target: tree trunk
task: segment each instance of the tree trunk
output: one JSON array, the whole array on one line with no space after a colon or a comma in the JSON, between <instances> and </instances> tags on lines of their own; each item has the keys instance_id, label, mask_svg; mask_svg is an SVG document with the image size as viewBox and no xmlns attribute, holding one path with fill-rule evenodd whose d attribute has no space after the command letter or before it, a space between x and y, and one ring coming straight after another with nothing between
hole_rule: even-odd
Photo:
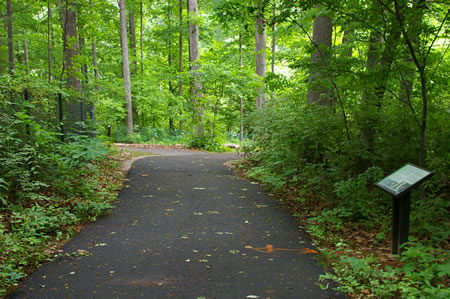
<instances>
[{"instance_id":1,"label":"tree trunk","mask_svg":"<svg viewBox=\"0 0 450 299\"><path fill-rule=\"evenodd\" d=\"M7 14L7 21L8 41L8 47L9 67L9 71L12 75L16 67L15 66L14 47L13 34L12 17L12 13L11 0L7 0L6 4Z\"/></svg>"},{"instance_id":2,"label":"tree trunk","mask_svg":"<svg viewBox=\"0 0 450 299\"><path fill-rule=\"evenodd\" d=\"M241 95L240 100L240 139L241 143L244 139L243 130L243 98ZM239 38L239 61L240 69L242 69L242 64L243 66L242 59L242 34L240 31Z\"/></svg>"},{"instance_id":3,"label":"tree trunk","mask_svg":"<svg viewBox=\"0 0 450 299\"><path fill-rule=\"evenodd\" d=\"M94 74L95 84L95 92L94 103L93 103L91 112L92 114L92 120L95 121L96 119L96 103L97 103L100 91L99 79L98 62L97 57L96 36L94 32L92 39L92 58ZM91 14L92 12L92 1L90 0L89 4L91 8Z\"/></svg>"},{"instance_id":4,"label":"tree trunk","mask_svg":"<svg viewBox=\"0 0 450 299\"><path fill-rule=\"evenodd\" d=\"M181 74L183 71L183 0L179 0L179 73ZM183 82L181 78L180 78L178 83L179 85L179 95L182 99L183 97ZM183 127L182 110L180 113L179 130L179 134L182 135Z\"/></svg>"},{"instance_id":5,"label":"tree trunk","mask_svg":"<svg viewBox=\"0 0 450 299\"><path fill-rule=\"evenodd\" d=\"M257 10L255 33L255 39L256 61L256 74L263 78L266 76L266 24L264 16L264 9L262 1L258 1L256 6ZM267 97L265 93L265 88L264 86L258 91L258 95L256 98L256 107L261 108L265 106L266 101Z\"/></svg>"},{"instance_id":6,"label":"tree trunk","mask_svg":"<svg viewBox=\"0 0 450 299\"><path fill-rule=\"evenodd\" d=\"M68 132L77 133L75 130L77 129L76 123L84 120L84 114L85 110L82 101L80 100L81 92L81 82L78 76L80 72L77 61L78 51L79 47L78 43L77 20L77 9L75 4L70 0L66 0L64 8L61 9L62 22L63 26L64 44L64 56L66 75L67 87L76 93L70 98L66 106L65 128L66 128Z\"/></svg>"},{"instance_id":7,"label":"tree trunk","mask_svg":"<svg viewBox=\"0 0 450 299\"><path fill-rule=\"evenodd\" d=\"M272 48L271 71L274 75L275 71L275 64L276 46L276 36L275 38L276 25L275 21L273 21L272 30ZM277 0L274 4L273 9L273 17L275 20L276 14L276 8Z\"/></svg>"},{"instance_id":8,"label":"tree trunk","mask_svg":"<svg viewBox=\"0 0 450 299\"><path fill-rule=\"evenodd\" d=\"M135 20L135 16L134 9L130 9L129 14L129 20L130 40L130 47L132 58L132 62L131 75L135 75L137 73L136 48L136 39Z\"/></svg>"},{"instance_id":9,"label":"tree trunk","mask_svg":"<svg viewBox=\"0 0 450 299\"><path fill-rule=\"evenodd\" d=\"M169 70L173 69L172 68L172 47L171 36L169 36L168 41L168 62ZM170 2L170 0L167 1L168 9L168 32L171 32L172 22L173 13L172 12L172 8ZM174 135L174 121L172 115L170 115L169 118L169 131L170 135ZM175 89L174 89L171 76L169 76L169 80L168 83L169 87L169 91L173 94L175 94ZM173 104L171 101L168 101L168 110L170 111Z\"/></svg>"},{"instance_id":10,"label":"tree trunk","mask_svg":"<svg viewBox=\"0 0 450 299\"><path fill-rule=\"evenodd\" d=\"M201 104L202 94L202 85L200 82L200 73L198 72L199 68L200 68L198 64L200 59L199 46L199 33L197 21L192 22L191 19L197 20L198 14L198 7L197 0L189 0L188 5L188 11L190 16L189 21L189 50L190 66L193 73L193 82L191 85L191 97L193 104L194 126L194 130L196 134L200 135L204 135L203 116L204 110L202 102Z\"/></svg>"},{"instance_id":11,"label":"tree trunk","mask_svg":"<svg viewBox=\"0 0 450 299\"><path fill-rule=\"evenodd\" d=\"M122 63L123 75L125 98L126 102L127 114L126 123L127 131L127 135L133 134L133 118L132 107L131 90L130 75L129 62L128 45L127 28L126 13L125 4L125 0L119 0L120 16L121 37L122 57Z\"/></svg>"},{"instance_id":12,"label":"tree trunk","mask_svg":"<svg viewBox=\"0 0 450 299\"><path fill-rule=\"evenodd\" d=\"M144 73L144 67L143 63L144 61L143 42L143 1L141 0L140 5L140 51L141 59L140 63L141 69L141 75L145 74Z\"/></svg>"},{"instance_id":13,"label":"tree trunk","mask_svg":"<svg viewBox=\"0 0 450 299\"><path fill-rule=\"evenodd\" d=\"M50 5L50 0L48 0L47 5L48 18L47 23L47 27L48 33L47 31L48 36L47 45L47 52L48 58L47 56L48 64L48 82L51 82L52 70L52 54L51 50L52 50L51 44L52 36L51 24L52 12Z\"/></svg>"},{"instance_id":14,"label":"tree trunk","mask_svg":"<svg viewBox=\"0 0 450 299\"><path fill-rule=\"evenodd\" d=\"M332 43L332 23L331 18L325 15L321 15L315 18L313 26L313 34L312 41L314 49L313 53L311 55L311 62L309 82L310 85L307 94L307 102L310 104L315 103L321 105L326 105L331 106L333 103L333 90L327 82L329 80L328 69L330 61L330 50ZM317 8L321 8L320 4Z\"/></svg>"}]
</instances>

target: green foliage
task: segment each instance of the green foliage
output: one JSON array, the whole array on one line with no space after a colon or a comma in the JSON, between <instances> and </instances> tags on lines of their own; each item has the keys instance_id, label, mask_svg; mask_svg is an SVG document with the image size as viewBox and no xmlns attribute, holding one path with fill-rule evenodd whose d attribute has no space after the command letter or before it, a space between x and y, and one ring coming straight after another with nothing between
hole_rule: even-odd
<instances>
[{"instance_id":1,"label":"green foliage","mask_svg":"<svg viewBox=\"0 0 450 299\"><path fill-rule=\"evenodd\" d=\"M63 161L67 166L69 168L77 168L85 166L89 161L98 159L105 156L110 151L102 145L100 140L86 136L76 135L72 136L70 142L65 144L61 148L61 154L63 157Z\"/></svg>"},{"instance_id":2,"label":"green foliage","mask_svg":"<svg viewBox=\"0 0 450 299\"><path fill-rule=\"evenodd\" d=\"M391 267L383 267L379 261L372 257L367 257L362 259L350 256L341 256L339 262L333 264L336 273L328 273L320 276L322 281L330 279L336 281L339 285L336 290L347 293L356 294L363 294L368 297L370 296L378 298L392 298L396 297L409 298L446 298L450 295L450 291L445 285L445 280L450 274L450 264L448 261L448 252L441 251L422 245L408 244L410 245L403 253L400 259L402 262L402 266L395 269Z\"/></svg>"},{"instance_id":3,"label":"green foliage","mask_svg":"<svg viewBox=\"0 0 450 299\"><path fill-rule=\"evenodd\" d=\"M7 91L1 95L2 104L0 111L0 162L3 166L0 170L0 261L0 296L5 295L6 288L12 286L25 276L27 271L48 258L49 246L62 240L63 236L70 236L73 232L73 226L84 222L93 220L111 207L109 203L115 196L115 192L119 185L110 178L103 178L105 174L120 166L113 161L108 161L107 156L111 154L111 150L103 146L98 139L82 135L73 136L62 143L52 124L40 118L46 107L37 104L34 97L32 101L24 101L15 90L16 84L23 84L20 80L10 79ZM30 93L35 94L31 88Z\"/></svg>"}]
</instances>

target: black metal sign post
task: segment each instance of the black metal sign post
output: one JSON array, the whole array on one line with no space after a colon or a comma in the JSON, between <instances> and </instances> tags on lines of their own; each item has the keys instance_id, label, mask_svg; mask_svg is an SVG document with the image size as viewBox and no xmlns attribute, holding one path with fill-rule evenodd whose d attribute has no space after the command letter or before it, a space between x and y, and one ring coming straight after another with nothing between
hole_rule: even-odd
<instances>
[{"instance_id":1,"label":"black metal sign post","mask_svg":"<svg viewBox=\"0 0 450 299\"><path fill-rule=\"evenodd\" d=\"M393 198L393 206L392 233L392 253L397 254L401 253L400 249L400 245L408 241L409 229L410 203L410 192L408 192L400 198Z\"/></svg>"},{"instance_id":2,"label":"black metal sign post","mask_svg":"<svg viewBox=\"0 0 450 299\"><path fill-rule=\"evenodd\" d=\"M392 243L392 254L401 254L401 245L408 241L409 229L410 203L410 193L413 188L418 186L426 180L433 176L433 173L412 164L408 163L400 169L375 184L377 186L393 196Z\"/></svg>"}]
</instances>

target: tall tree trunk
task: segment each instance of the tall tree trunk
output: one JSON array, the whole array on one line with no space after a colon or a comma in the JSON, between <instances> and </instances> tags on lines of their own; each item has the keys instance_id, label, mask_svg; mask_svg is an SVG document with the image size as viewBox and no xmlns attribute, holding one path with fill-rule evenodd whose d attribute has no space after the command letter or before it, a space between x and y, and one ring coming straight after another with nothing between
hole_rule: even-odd
<instances>
[{"instance_id":1,"label":"tall tree trunk","mask_svg":"<svg viewBox=\"0 0 450 299\"><path fill-rule=\"evenodd\" d=\"M51 25L52 11L50 5L50 0L48 0L47 5L48 18L47 21L47 27L48 33L47 31L48 36L47 45L47 52L48 58L47 56L48 64L48 82L51 82L52 70L52 46L51 48L52 34Z\"/></svg>"},{"instance_id":2,"label":"tall tree trunk","mask_svg":"<svg viewBox=\"0 0 450 299\"><path fill-rule=\"evenodd\" d=\"M129 30L130 44L129 46L131 54L130 72L130 76L132 76L136 75L137 71L137 61L136 38L136 34L135 15L134 8L130 8L129 11ZM136 104L132 101L133 105L132 109L133 113L133 117L137 122L139 119Z\"/></svg>"},{"instance_id":3,"label":"tall tree trunk","mask_svg":"<svg viewBox=\"0 0 450 299\"><path fill-rule=\"evenodd\" d=\"M8 47L9 67L9 71L12 75L16 67L15 66L14 47L13 32L12 17L12 13L11 0L7 0L6 4L7 14L7 21L8 41Z\"/></svg>"},{"instance_id":4,"label":"tall tree trunk","mask_svg":"<svg viewBox=\"0 0 450 299\"><path fill-rule=\"evenodd\" d=\"M202 96L202 85L200 81L199 65L198 64L200 59L199 44L199 33L198 24L196 20L198 16L198 7L197 0L189 0L188 4L189 20L189 52L190 66L193 73L193 82L191 85L191 97L193 104L194 126L194 130L196 134L200 135L204 135L203 116L204 112L204 108L201 102ZM190 20L195 20L194 22Z\"/></svg>"},{"instance_id":5,"label":"tall tree trunk","mask_svg":"<svg viewBox=\"0 0 450 299\"><path fill-rule=\"evenodd\" d=\"M119 0L120 18L121 36L122 58L123 79L124 83L125 101L126 99L127 116L126 120L127 134L129 135L133 134L133 116L132 109L131 86L130 77L129 60L128 47L127 26L125 0Z\"/></svg>"},{"instance_id":6,"label":"tall tree trunk","mask_svg":"<svg viewBox=\"0 0 450 299\"><path fill-rule=\"evenodd\" d=\"M91 118L94 122L96 119L96 103L97 103L100 91L99 78L98 62L97 57L96 36L96 34L94 31L92 38L92 58L94 74L95 84L95 92L94 103L93 103L91 112L92 114ZM91 9L91 14L92 12L92 5L93 5L91 0L89 0L89 4Z\"/></svg>"},{"instance_id":7,"label":"tall tree trunk","mask_svg":"<svg viewBox=\"0 0 450 299\"><path fill-rule=\"evenodd\" d=\"M172 19L173 15L170 0L167 0L168 12L168 29L169 33L171 32L172 24ZM168 41L168 62L169 70L173 69L172 68L172 45L171 36L169 36ZM169 115L169 132L172 136L174 133L174 121L172 115ZM173 94L175 94L175 89L173 88L172 79L172 78L169 74L169 79L168 83L169 87L169 91ZM171 101L168 101L169 111L173 104Z\"/></svg>"},{"instance_id":8,"label":"tall tree trunk","mask_svg":"<svg viewBox=\"0 0 450 299\"><path fill-rule=\"evenodd\" d=\"M332 43L332 22L330 17L325 15L320 15L315 18L313 25L313 32L312 41L314 49L313 53L311 55L311 62L309 82L310 85L307 94L307 102L310 104L315 103L321 105L327 105L331 106L333 101L333 92L331 86L326 81L330 80L328 73L328 69L330 61L330 50ZM320 5L316 8L321 9Z\"/></svg>"},{"instance_id":9,"label":"tall tree trunk","mask_svg":"<svg viewBox=\"0 0 450 299\"><path fill-rule=\"evenodd\" d=\"M275 34L276 30L276 25L275 21L273 21L272 30L272 48L271 67L271 71L274 75L275 71L275 66L276 48L276 38ZM276 0L273 6L273 17L275 20L276 14L276 8L277 2Z\"/></svg>"},{"instance_id":10,"label":"tall tree trunk","mask_svg":"<svg viewBox=\"0 0 450 299\"><path fill-rule=\"evenodd\" d=\"M94 69L95 87L95 92L96 90L95 96L95 100L92 107L92 118L95 122L96 118L96 104L98 100L98 97L100 93L99 76L98 64L97 57L96 37L97 36L93 36L92 43L92 56Z\"/></svg>"},{"instance_id":11,"label":"tall tree trunk","mask_svg":"<svg viewBox=\"0 0 450 299\"><path fill-rule=\"evenodd\" d=\"M136 58L137 54L136 49L136 37L135 20L135 16L134 9L130 9L129 13L129 17L130 45L130 49L132 57L132 62L131 75L135 75L137 72L137 63Z\"/></svg>"},{"instance_id":12,"label":"tall tree trunk","mask_svg":"<svg viewBox=\"0 0 450 299\"><path fill-rule=\"evenodd\" d=\"M256 61L256 74L263 78L266 76L266 22L264 16L264 9L263 4L261 0L259 0L256 5L256 14L255 39ZM256 98L256 107L261 109L265 105L267 97L265 93L265 87L263 87L258 91L258 95Z\"/></svg>"},{"instance_id":13,"label":"tall tree trunk","mask_svg":"<svg viewBox=\"0 0 450 299\"><path fill-rule=\"evenodd\" d=\"M181 74L183 71L183 0L179 0L179 73ZM179 95L182 99L183 97L183 82L181 78L180 78L178 83L179 85ZM182 110L180 113L179 130L179 134L182 135L183 127Z\"/></svg>"},{"instance_id":14,"label":"tall tree trunk","mask_svg":"<svg viewBox=\"0 0 450 299\"><path fill-rule=\"evenodd\" d=\"M242 141L244 140L243 123L243 98L241 95L240 100L240 141ZM242 68L243 63L242 60L242 34L240 31L239 36L239 59L240 71Z\"/></svg>"},{"instance_id":15,"label":"tall tree trunk","mask_svg":"<svg viewBox=\"0 0 450 299\"><path fill-rule=\"evenodd\" d=\"M76 124L77 122L84 121L84 108L83 103L80 99L81 91L81 82L78 76L80 70L76 61L77 59L79 46L78 43L77 20L77 9L72 0L66 0L64 8L61 9L64 39L64 57L66 73L67 87L75 92L75 95L70 98L66 106L65 126L69 132L77 129Z\"/></svg>"},{"instance_id":16,"label":"tall tree trunk","mask_svg":"<svg viewBox=\"0 0 450 299\"><path fill-rule=\"evenodd\" d=\"M141 0L140 3L140 51L141 59L140 63L141 69L141 75L145 74L144 73L144 60L143 41L143 0Z\"/></svg>"}]
</instances>

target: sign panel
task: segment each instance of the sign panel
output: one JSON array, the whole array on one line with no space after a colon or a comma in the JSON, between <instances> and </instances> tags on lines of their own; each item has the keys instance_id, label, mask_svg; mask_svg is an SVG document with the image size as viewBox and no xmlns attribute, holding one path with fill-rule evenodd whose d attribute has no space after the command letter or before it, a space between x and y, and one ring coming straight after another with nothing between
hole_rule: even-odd
<instances>
[{"instance_id":1,"label":"sign panel","mask_svg":"<svg viewBox=\"0 0 450 299\"><path fill-rule=\"evenodd\" d=\"M407 164L398 170L387 177L376 183L376 185L396 197L399 197L408 191L412 188L421 183L433 175L433 173L423 169L411 164Z\"/></svg>"}]
</instances>

